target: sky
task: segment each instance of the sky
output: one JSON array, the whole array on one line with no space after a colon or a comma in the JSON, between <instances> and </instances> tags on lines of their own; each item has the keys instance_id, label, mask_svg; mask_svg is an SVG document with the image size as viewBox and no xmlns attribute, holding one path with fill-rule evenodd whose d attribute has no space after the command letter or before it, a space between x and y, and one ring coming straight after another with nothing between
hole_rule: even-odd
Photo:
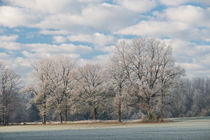
<instances>
[{"instance_id":1,"label":"sky","mask_svg":"<svg viewBox=\"0 0 210 140\"><path fill-rule=\"evenodd\" d=\"M112 52L115 45L122 40L129 40L135 38L152 38L162 40L173 48L173 54L176 60L176 64L182 67L186 70L187 77L210 77L210 0L0 0L0 61L20 75L27 78L32 70L32 63L38 60L58 55L64 55L78 60L78 63L105 63Z\"/></svg>"}]
</instances>

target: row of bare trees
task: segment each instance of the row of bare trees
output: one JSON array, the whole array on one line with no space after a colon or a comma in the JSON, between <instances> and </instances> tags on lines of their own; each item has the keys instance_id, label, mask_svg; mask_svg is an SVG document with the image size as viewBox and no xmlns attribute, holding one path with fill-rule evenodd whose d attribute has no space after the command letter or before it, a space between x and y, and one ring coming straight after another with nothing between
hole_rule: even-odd
<instances>
[{"instance_id":1,"label":"row of bare trees","mask_svg":"<svg viewBox=\"0 0 210 140\"><path fill-rule=\"evenodd\" d=\"M210 93L210 80L199 78L190 80L181 78L184 73L183 69L175 65L175 61L172 55L172 49L161 41L150 39L137 39L130 41L122 41L118 43L112 55L107 63L101 64L92 64L80 65L77 61L67 57L59 56L43 59L33 64L33 72L31 73L30 82L25 86L21 86L21 78L11 70L2 64L0 64L0 123L5 125L12 122L31 121L41 121L44 125L48 121L55 121L59 120L62 123L69 120L94 119L117 119L120 123L122 119L132 119L163 120L164 117L176 117L210 115L209 105Z\"/></svg>"},{"instance_id":2,"label":"row of bare trees","mask_svg":"<svg viewBox=\"0 0 210 140\"><path fill-rule=\"evenodd\" d=\"M60 122L67 121L67 115L69 110L76 112L81 112L84 108L88 108L91 110L93 119L97 120L97 111L99 107L103 107L112 102L118 115L118 121L121 122L121 117L122 109L128 107L137 107L145 114L147 120L157 119L158 116L163 118L163 114L165 103L164 98L171 95L170 89L172 90L180 76L183 74L183 70L175 65L172 55L172 51L170 47L159 41L151 39L136 39L129 42L122 41L117 46L113 53L113 55L110 59L109 63L103 65L95 64L88 64L80 66L72 59L61 56L41 60L34 65L33 76L34 80L27 90L35 95L33 101L38 107L42 116L43 124L45 124L47 114L53 110L53 116L58 116Z\"/></svg>"}]
</instances>

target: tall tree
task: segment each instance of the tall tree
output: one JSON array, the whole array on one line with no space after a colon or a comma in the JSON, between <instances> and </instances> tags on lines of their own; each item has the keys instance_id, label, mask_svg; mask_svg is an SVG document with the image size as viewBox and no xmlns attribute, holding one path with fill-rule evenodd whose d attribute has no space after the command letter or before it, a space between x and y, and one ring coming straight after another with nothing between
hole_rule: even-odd
<instances>
[{"instance_id":1,"label":"tall tree","mask_svg":"<svg viewBox=\"0 0 210 140\"><path fill-rule=\"evenodd\" d=\"M48 102L50 94L53 92L54 88L51 83L50 76L52 72L51 66L52 68L52 63L50 59L43 59L45 60L41 60L35 64L34 65L34 71L32 72L33 80L31 84L31 85L28 86L28 90L30 90L34 95L34 101L38 107L42 117L42 123L45 124L46 124L47 115L49 108L48 106L47 106L49 102Z\"/></svg>"},{"instance_id":2,"label":"tall tree","mask_svg":"<svg viewBox=\"0 0 210 140\"><path fill-rule=\"evenodd\" d=\"M133 89L133 94L136 98L134 104L139 106L141 109L146 111L148 120L154 119L152 117L152 113L155 109L157 104L156 98L160 93L165 91L165 89L170 88L172 82L176 77L180 75L181 72L179 71L177 66L175 66L174 60L172 54L171 48L163 43L159 41L151 39L135 39L128 43L122 42L118 45L115 54L121 61L126 72L128 80L129 80Z\"/></svg>"},{"instance_id":3,"label":"tall tree","mask_svg":"<svg viewBox=\"0 0 210 140\"><path fill-rule=\"evenodd\" d=\"M70 97L72 96L75 84L74 74L75 72L75 68L76 64L75 63L72 59L62 56L57 56L51 59L52 62L51 73L49 76L50 82L52 86L54 89L51 94L50 98L51 102L51 107L52 105L55 109L55 113L58 114L59 114L59 119L62 124L62 114L64 114L64 121L67 121L68 108L69 108Z\"/></svg>"},{"instance_id":4,"label":"tall tree","mask_svg":"<svg viewBox=\"0 0 210 140\"><path fill-rule=\"evenodd\" d=\"M115 96L114 101L117 111L118 121L121 122L122 107L124 100L125 95L124 95L126 92L126 90L125 90L128 83L126 83L127 79L126 72L124 68L123 70L123 66L121 62L118 58L118 57L115 56L111 58L109 64L108 63L107 75L107 79L108 83L113 90L114 90Z\"/></svg>"}]
</instances>

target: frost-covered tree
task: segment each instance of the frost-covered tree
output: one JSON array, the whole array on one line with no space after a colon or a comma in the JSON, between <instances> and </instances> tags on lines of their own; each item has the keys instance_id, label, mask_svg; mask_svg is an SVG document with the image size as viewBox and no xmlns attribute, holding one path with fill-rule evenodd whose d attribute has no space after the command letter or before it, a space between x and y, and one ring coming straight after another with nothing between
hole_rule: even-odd
<instances>
[{"instance_id":1,"label":"frost-covered tree","mask_svg":"<svg viewBox=\"0 0 210 140\"><path fill-rule=\"evenodd\" d=\"M2 123L5 125L12 121L12 118L17 117L18 112L21 106L21 102L19 94L21 86L21 80L19 76L11 70L7 68L1 62L0 65L0 123ZM21 117L20 115L19 117ZM20 119L19 120L20 122Z\"/></svg>"},{"instance_id":2,"label":"frost-covered tree","mask_svg":"<svg viewBox=\"0 0 210 140\"><path fill-rule=\"evenodd\" d=\"M104 99L105 99L104 84L103 71L100 65L95 65L87 64L83 66L78 68L78 75L77 77L78 81L77 88L77 93L76 95L77 101L80 105L81 106L87 106L91 107L93 119L96 120L97 118L97 110L100 104L103 103Z\"/></svg>"},{"instance_id":3,"label":"frost-covered tree","mask_svg":"<svg viewBox=\"0 0 210 140\"><path fill-rule=\"evenodd\" d=\"M49 76L51 87L53 87L53 91L51 93L49 98L50 100L51 108L52 106L55 110L54 114L59 114L59 119L62 124L62 114L64 114L64 121L67 121L67 117L70 100L71 96L72 96L75 84L75 80L74 76L76 63L71 59L67 57L61 56L55 56L57 57L53 57L51 60L52 65L50 69L51 72Z\"/></svg>"},{"instance_id":4,"label":"frost-covered tree","mask_svg":"<svg viewBox=\"0 0 210 140\"><path fill-rule=\"evenodd\" d=\"M127 79L126 72L121 61L118 59L119 58L115 56L111 58L109 64L108 63L107 73L106 78L107 76L107 84L111 86L108 87L111 87L113 90L115 95L114 100L114 104L116 107L117 114L118 118L118 121L121 122L121 120L122 106L126 104L124 103L125 99L125 95L127 92L127 85L125 85L129 83L126 83Z\"/></svg>"},{"instance_id":5,"label":"frost-covered tree","mask_svg":"<svg viewBox=\"0 0 210 140\"><path fill-rule=\"evenodd\" d=\"M44 125L46 122L46 115L49 110L54 113L53 117L54 116L58 115L59 116L59 120L62 124L63 120L63 113L64 115L64 121L67 121L67 117L69 105L69 98L71 97L74 87L75 81L73 77L74 75L75 66L75 62L71 59L63 56L58 56L50 58L41 60L37 63L34 66L33 77L34 75L33 88L29 88L35 95L35 101L39 108L42 115Z\"/></svg>"},{"instance_id":6,"label":"frost-covered tree","mask_svg":"<svg viewBox=\"0 0 210 140\"><path fill-rule=\"evenodd\" d=\"M32 73L33 79L29 86L28 85L27 90L34 94L34 101L38 107L41 115L42 117L42 123L45 124L46 124L46 122L47 114L49 110L49 105L48 107L49 102L49 98L51 93L54 91L54 87L52 87L50 76L52 72L52 61L49 59L44 59L39 61L33 65L34 69Z\"/></svg>"},{"instance_id":7,"label":"frost-covered tree","mask_svg":"<svg viewBox=\"0 0 210 140\"><path fill-rule=\"evenodd\" d=\"M121 62L126 72L126 74L132 88L131 94L133 97L133 101L131 104L139 106L143 111L146 111L147 115L148 120L154 119L152 117L152 112L156 111L157 105L157 97L163 92L167 89L171 87L174 80L181 74L181 70L176 66L172 55L172 51L170 47L163 43L159 41L151 39L135 39L130 42L122 42L117 46L115 54Z\"/></svg>"},{"instance_id":8,"label":"frost-covered tree","mask_svg":"<svg viewBox=\"0 0 210 140\"><path fill-rule=\"evenodd\" d=\"M210 79L208 78L193 78L191 79L181 79L177 86L172 92L174 93L174 97L170 99L171 103L167 108L167 111L169 116L167 117L180 117L187 116L185 117L204 116L209 116L210 114L210 102L209 104L210 96Z\"/></svg>"}]
</instances>

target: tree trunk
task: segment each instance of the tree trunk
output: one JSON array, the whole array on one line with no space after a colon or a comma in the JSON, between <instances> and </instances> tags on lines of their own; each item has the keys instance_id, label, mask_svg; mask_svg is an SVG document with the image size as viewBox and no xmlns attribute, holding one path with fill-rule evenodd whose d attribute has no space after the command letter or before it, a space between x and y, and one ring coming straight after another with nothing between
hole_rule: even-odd
<instances>
[{"instance_id":1,"label":"tree trunk","mask_svg":"<svg viewBox=\"0 0 210 140\"><path fill-rule=\"evenodd\" d=\"M118 111L118 122L121 122L121 102L119 100Z\"/></svg>"},{"instance_id":2,"label":"tree trunk","mask_svg":"<svg viewBox=\"0 0 210 140\"><path fill-rule=\"evenodd\" d=\"M148 120L152 120L152 114L150 110L147 112L147 116Z\"/></svg>"},{"instance_id":3,"label":"tree trunk","mask_svg":"<svg viewBox=\"0 0 210 140\"><path fill-rule=\"evenodd\" d=\"M5 114L6 114L4 105L3 107L3 111L2 118L3 125L6 125L6 119Z\"/></svg>"},{"instance_id":4,"label":"tree trunk","mask_svg":"<svg viewBox=\"0 0 210 140\"><path fill-rule=\"evenodd\" d=\"M59 120L61 124L63 123L62 116L62 112L59 112Z\"/></svg>"},{"instance_id":5,"label":"tree trunk","mask_svg":"<svg viewBox=\"0 0 210 140\"><path fill-rule=\"evenodd\" d=\"M163 108L164 107L163 104L165 104L163 103L163 93L162 93L162 95L161 95L160 119L162 123L164 120L163 118L164 117L164 114L163 114ZM163 92L163 91L162 91Z\"/></svg>"},{"instance_id":6,"label":"tree trunk","mask_svg":"<svg viewBox=\"0 0 210 140\"><path fill-rule=\"evenodd\" d=\"M46 122L46 95L44 93L44 103L43 110L44 110L42 118L42 124L44 124L45 126Z\"/></svg>"},{"instance_id":7,"label":"tree trunk","mask_svg":"<svg viewBox=\"0 0 210 140\"><path fill-rule=\"evenodd\" d=\"M64 121L67 122L67 119L68 115L67 117L68 112L68 108L66 104L64 114Z\"/></svg>"},{"instance_id":8,"label":"tree trunk","mask_svg":"<svg viewBox=\"0 0 210 140\"><path fill-rule=\"evenodd\" d=\"M8 109L8 106L7 97L4 90L3 91L3 123L4 125L8 125L9 121L9 116L8 111L9 113Z\"/></svg>"},{"instance_id":9,"label":"tree trunk","mask_svg":"<svg viewBox=\"0 0 210 140\"><path fill-rule=\"evenodd\" d=\"M152 120L153 116L152 118L152 114L150 104L148 104L147 113L147 118L149 121Z\"/></svg>"},{"instance_id":10,"label":"tree trunk","mask_svg":"<svg viewBox=\"0 0 210 140\"><path fill-rule=\"evenodd\" d=\"M93 105L92 110L93 116L93 120L96 120L97 118L97 111L95 105Z\"/></svg>"},{"instance_id":11,"label":"tree trunk","mask_svg":"<svg viewBox=\"0 0 210 140\"><path fill-rule=\"evenodd\" d=\"M44 124L45 126L46 122L46 112L44 112L42 118L42 124Z\"/></svg>"},{"instance_id":12,"label":"tree trunk","mask_svg":"<svg viewBox=\"0 0 210 140\"><path fill-rule=\"evenodd\" d=\"M7 109L6 108L5 121L5 125L8 125L9 123L9 113Z\"/></svg>"}]
</instances>

